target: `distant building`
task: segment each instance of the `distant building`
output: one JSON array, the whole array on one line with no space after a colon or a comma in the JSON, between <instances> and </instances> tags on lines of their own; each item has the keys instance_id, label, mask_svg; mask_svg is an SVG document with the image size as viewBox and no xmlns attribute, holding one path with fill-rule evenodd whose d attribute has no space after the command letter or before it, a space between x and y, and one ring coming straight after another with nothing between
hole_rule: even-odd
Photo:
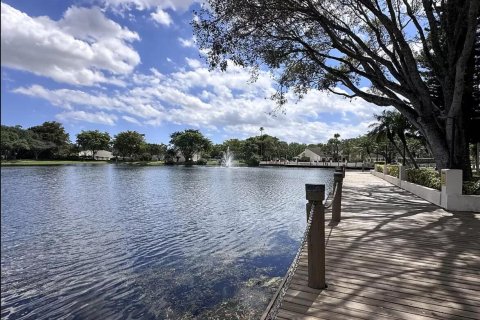
<instances>
[{"instance_id":1,"label":"distant building","mask_svg":"<svg viewBox=\"0 0 480 320\"><path fill-rule=\"evenodd\" d=\"M312 147L310 148L306 148L303 152L299 154L296 158L301 159L310 159L307 161L318 161L316 162L323 161L329 161L333 158L326 155L322 152L321 148L316 147Z\"/></svg>"},{"instance_id":2,"label":"distant building","mask_svg":"<svg viewBox=\"0 0 480 320\"><path fill-rule=\"evenodd\" d=\"M114 157L112 153L112 152L104 150L98 150L100 151L96 151L94 156L94 160L110 160ZM79 157L92 159L92 151L90 150L84 150L79 153Z\"/></svg>"},{"instance_id":3,"label":"distant building","mask_svg":"<svg viewBox=\"0 0 480 320\"><path fill-rule=\"evenodd\" d=\"M180 151L177 151L176 156L174 160L174 162L176 162L181 163L186 161L185 157L183 155ZM194 153L193 158L192 156L192 161L197 161L201 159L201 154L199 153Z\"/></svg>"}]
</instances>

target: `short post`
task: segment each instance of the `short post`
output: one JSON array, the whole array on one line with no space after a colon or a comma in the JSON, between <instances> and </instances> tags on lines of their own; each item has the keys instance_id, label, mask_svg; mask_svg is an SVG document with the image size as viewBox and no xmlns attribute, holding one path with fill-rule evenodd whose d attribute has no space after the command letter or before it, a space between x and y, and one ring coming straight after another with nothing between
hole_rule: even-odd
<instances>
[{"instance_id":1,"label":"short post","mask_svg":"<svg viewBox=\"0 0 480 320\"><path fill-rule=\"evenodd\" d=\"M342 191L343 177L343 173L341 172L335 172L334 175L335 193L334 197L332 201L332 221L336 222L340 222L341 218L341 201Z\"/></svg>"},{"instance_id":2,"label":"short post","mask_svg":"<svg viewBox=\"0 0 480 320\"><path fill-rule=\"evenodd\" d=\"M388 173L387 163L385 162L383 166L383 174L385 175L389 174Z\"/></svg>"},{"instance_id":3,"label":"short post","mask_svg":"<svg viewBox=\"0 0 480 320\"><path fill-rule=\"evenodd\" d=\"M306 198L308 202L306 206L307 214L307 222L313 205L314 208L312 223L308 237L308 284L309 288L322 289L326 288L325 273L325 222L323 201L325 197L325 185L320 185L306 184Z\"/></svg>"},{"instance_id":4,"label":"short post","mask_svg":"<svg viewBox=\"0 0 480 320\"><path fill-rule=\"evenodd\" d=\"M453 209L456 205L456 198L462 194L462 189L463 179L462 174L463 174L462 170L458 169L441 169L441 206L447 209Z\"/></svg>"},{"instance_id":5,"label":"short post","mask_svg":"<svg viewBox=\"0 0 480 320\"><path fill-rule=\"evenodd\" d=\"M407 180L406 173L406 166L402 165L399 165L399 179L405 181Z\"/></svg>"}]
</instances>

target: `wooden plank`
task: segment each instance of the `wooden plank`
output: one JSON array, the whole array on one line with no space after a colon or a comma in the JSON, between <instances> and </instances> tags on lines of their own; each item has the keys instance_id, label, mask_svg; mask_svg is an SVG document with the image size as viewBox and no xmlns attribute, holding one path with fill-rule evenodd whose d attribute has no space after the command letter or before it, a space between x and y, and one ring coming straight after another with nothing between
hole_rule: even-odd
<instances>
[{"instance_id":1,"label":"wooden plank","mask_svg":"<svg viewBox=\"0 0 480 320\"><path fill-rule=\"evenodd\" d=\"M475 296L463 297L460 299L451 295L450 292L446 292L437 290L433 291L432 288L419 288L415 286L404 286L400 284L394 284L387 282L383 283L379 282L374 283L360 280L357 278L349 278L345 277L341 279L337 278L330 278L327 283L330 285L339 285L347 287L356 286L367 289L370 288L394 292L398 292L409 295L411 299L414 297L423 297L444 300L444 301L457 302L460 300L463 306L467 306L480 307L480 300ZM292 283L305 286L308 284L304 280L304 275L297 274L293 278Z\"/></svg>"},{"instance_id":2,"label":"wooden plank","mask_svg":"<svg viewBox=\"0 0 480 320\"><path fill-rule=\"evenodd\" d=\"M342 315L341 312L350 313L353 315L343 315L342 319L363 319L367 320L372 319L393 319L416 320L429 320L438 319L438 318L406 313L384 308L377 308L353 301L349 300L334 299L329 297L322 296L322 298L313 302L292 298L290 299L286 297L283 305L285 310L293 311L311 316L324 317L328 319L334 319ZM322 303L326 305L322 308ZM310 302L311 306L307 306Z\"/></svg>"},{"instance_id":3,"label":"wooden plank","mask_svg":"<svg viewBox=\"0 0 480 320\"><path fill-rule=\"evenodd\" d=\"M414 277L416 276L434 280L438 280L444 282L454 282L466 288L470 287L474 290L480 290L480 277L469 274L466 269L458 268L454 270L448 269L442 267L438 268L431 268L427 269L416 267L408 267L412 264L408 263L401 264L395 263L389 263L388 260L378 260L377 263L370 259L357 258L357 259L337 261L333 259L327 259L326 263L327 267L333 272L341 267L345 268L359 270L364 270L369 273L374 273L378 275L383 274L407 273ZM299 265L303 267L307 267L305 263L301 262ZM352 258L356 258L356 256L352 256Z\"/></svg>"},{"instance_id":4,"label":"wooden plank","mask_svg":"<svg viewBox=\"0 0 480 320\"><path fill-rule=\"evenodd\" d=\"M477 319L480 312L480 242L478 238L480 215L455 216L375 177L358 173L347 173L344 188L344 196L342 208L342 222L336 226L326 225L326 277L329 287L325 290L313 289L307 286L308 248L302 248L299 264L284 298L278 314L278 319L424 319Z\"/></svg>"},{"instance_id":5,"label":"wooden plank","mask_svg":"<svg viewBox=\"0 0 480 320\"><path fill-rule=\"evenodd\" d=\"M391 291L384 289L379 289L374 287L358 286L346 283L338 283L334 284L329 284L328 290L343 291L349 293L355 292L359 295L371 296L369 295L379 296L383 295L397 299L406 300L408 304L409 301L422 303L431 305L432 307L441 306L456 310L473 312L474 313L480 313L480 305L476 306L472 306L467 304L461 304L456 301L441 300L443 299L434 296L432 297L412 294L412 292ZM301 290L307 292L316 293L314 292L308 291L304 284L297 284L297 282L293 282L290 286L293 290Z\"/></svg>"},{"instance_id":6,"label":"wooden plank","mask_svg":"<svg viewBox=\"0 0 480 320\"><path fill-rule=\"evenodd\" d=\"M331 286L326 290L322 291L321 295L327 296L322 298L322 302L326 301L327 297L348 300L362 303L366 305L420 315L432 315L442 318L462 317L472 319L477 319L480 313L480 309L469 311L454 309L439 305L433 305L407 299L400 300L397 298L382 294L372 295L367 294L360 290L344 289L333 286ZM294 295L301 298L314 301L320 294L305 292L301 289L297 290L290 288L292 290L288 290L287 295Z\"/></svg>"},{"instance_id":7,"label":"wooden plank","mask_svg":"<svg viewBox=\"0 0 480 320\"><path fill-rule=\"evenodd\" d=\"M364 319L362 320L379 319L385 320L390 319L401 319L401 318L376 312L372 310L367 311L344 306L340 306L337 304L322 300L315 301L303 299L289 295L284 298L284 304L282 310L300 313L307 315L319 317L323 317L326 319Z\"/></svg>"},{"instance_id":8,"label":"wooden plank","mask_svg":"<svg viewBox=\"0 0 480 320\"><path fill-rule=\"evenodd\" d=\"M376 271L375 272L370 269L364 268L356 268L359 270L338 267L333 271L327 271L328 278L341 278L345 275L353 276L368 282L375 282L381 280L390 282L393 284L400 281L413 287L418 286L432 289L435 288L453 291L474 296L479 294L480 286L474 285L469 285L452 282L445 283L440 280L430 278L410 276L399 272L396 274L389 274L388 272ZM307 271L300 265L297 270L298 274L306 275Z\"/></svg>"}]
</instances>

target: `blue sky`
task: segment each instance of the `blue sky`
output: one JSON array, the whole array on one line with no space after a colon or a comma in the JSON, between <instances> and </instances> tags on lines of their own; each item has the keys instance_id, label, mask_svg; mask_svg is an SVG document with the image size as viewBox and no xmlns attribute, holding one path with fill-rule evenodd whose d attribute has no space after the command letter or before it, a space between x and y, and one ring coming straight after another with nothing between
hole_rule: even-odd
<instances>
[{"instance_id":1,"label":"blue sky","mask_svg":"<svg viewBox=\"0 0 480 320\"><path fill-rule=\"evenodd\" d=\"M1 123L7 125L21 125L26 128L53 120L63 123L73 142L76 134L82 130L98 129L113 134L127 130L135 130L145 134L147 141L168 143L170 133L188 128L199 129L214 142L219 143L228 138L244 138L259 134L259 128L264 126L265 132L290 142L316 143L325 141L337 132L344 138L354 137L366 132L374 114L381 112L380 108L359 100L348 100L325 92L312 91L299 101L290 93L285 114L269 115L276 103L268 98L275 92L275 84L267 70L262 70L257 81L251 83L248 70L233 66L225 72L209 71L204 60L204 54L198 50L191 30L192 11L200 5L192 0L88 0L68 1L50 0L10 1L2 1L1 14Z\"/></svg>"}]
</instances>

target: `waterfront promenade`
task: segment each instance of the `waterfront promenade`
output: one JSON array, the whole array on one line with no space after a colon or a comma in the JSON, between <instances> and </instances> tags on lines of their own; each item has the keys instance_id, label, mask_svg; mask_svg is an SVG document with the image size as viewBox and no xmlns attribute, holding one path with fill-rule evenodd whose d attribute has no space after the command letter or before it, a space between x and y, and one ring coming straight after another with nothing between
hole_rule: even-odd
<instances>
[{"instance_id":1,"label":"waterfront promenade","mask_svg":"<svg viewBox=\"0 0 480 320\"><path fill-rule=\"evenodd\" d=\"M326 212L326 280L328 288L321 291L307 287L307 249L304 247L299 263L277 315L278 319L441 319L478 319L480 314L480 215L468 212L448 212L369 173L347 172L344 182L342 201L342 220L337 226L329 225L331 211Z\"/></svg>"},{"instance_id":2,"label":"waterfront promenade","mask_svg":"<svg viewBox=\"0 0 480 320\"><path fill-rule=\"evenodd\" d=\"M290 162L284 161L261 161L259 166L283 167L287 167L310 168L335 168L340 166L344 166L347 169L360 170L364 169L365 170L369 170L374 168L373 163L352 162L329 162L331 161L324 162L320 161L302 162L288 161Z\"/></svg>"}]
</instances>

